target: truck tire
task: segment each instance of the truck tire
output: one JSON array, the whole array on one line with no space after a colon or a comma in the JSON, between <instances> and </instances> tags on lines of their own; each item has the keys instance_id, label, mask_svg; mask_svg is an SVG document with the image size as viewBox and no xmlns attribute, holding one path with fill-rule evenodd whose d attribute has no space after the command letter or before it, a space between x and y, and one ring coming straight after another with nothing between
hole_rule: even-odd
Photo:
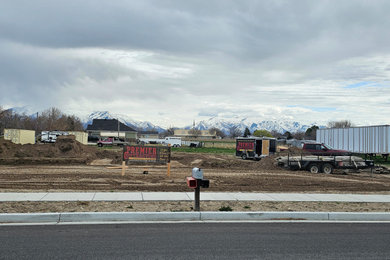
<instances>
[{"instance_id":1,"label":"truck tire","mask_svg":"<svg viewBox=\"0 0 390 260\"><path fill-rule=\"evenodd\" d=\"M311 173L315 173L316 174L320 172L320 168L319 165L315 164L310 164L308 168Z\"/></svg>"},{"instance_id":2,"label":"truck tire","mask_svg":"<svg viewBox=\"0 0 390 260\"><path fill-rule=\"evenodd\" d=\"M242 154L241 158L244 160L247 160L247 155L246 154Z\"/></svg>"},{"instance_id":3,"label":"truck tire","mask_svg":"<svg viewBox=\"0 0 390 260\"><path fill-rule=\"evenodd\" d=\"M103 144L102 143L98 143L98 147L103 147Z\"/></svg>"},{"instance_id":4,"label":"truck tire","mask_svg":"<svg viewBox=\"0 0 390 260\"><path fill-rule=\"evenodd\" d=\"M327 163L325 163L322 168L322 171L326 174L332 174L333 172L333 168L334 168L331 164Z\"/></svg>"}]
</instances>

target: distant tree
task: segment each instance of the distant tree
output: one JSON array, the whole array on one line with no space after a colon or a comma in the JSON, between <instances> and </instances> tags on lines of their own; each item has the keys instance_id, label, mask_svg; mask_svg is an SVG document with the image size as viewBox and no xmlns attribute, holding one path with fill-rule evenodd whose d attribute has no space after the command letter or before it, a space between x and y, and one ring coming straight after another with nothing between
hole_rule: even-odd
<instances>
[{"instance_id":1,"label":"distant tree","mask_svg":"<svg viewBox=\"0 0 390 260\"><path fill-rule=\"evenodd\" d=\"M37 125L39 125L40 130L46 130L53 131L51 130L70 131L83 131L83 125L80 119L73 115L66 115L57 108L53 107L46 110L41 113L36 120L38 120Z\"/></svg>"},{"instance_id":2,"label":"distant tree","mask_svg":"<svg viewBox=\"0 0 390 260\"><path fill-rule=\"evenodd\" d=\"M272 136L276 138L281 138L285 136L279 132L275 130L273 130L270 132Z\"/></svg>"},{"instance_id":3,"label":"distant tree","mask_svg":"<svg viewBox=\"0 0 390 260\"><path fill-rule=\"evenodd\" d=\"M265 130L258 130L254 131L253 135L259 137L271 137L271 138L273 137L271 133L269 131Z\"/></svg>"},{"instance_id":4,"label":"distant tree","mask_svg":"<svg viewBox=\"0 0 390 260\"><path fill-rule=\"evenodd\" d=\"M4 132L4 128L12 128L19 129L34 130L38 132L45 130L77 131L83 131L83 125L80 119L73 115L67 115L63 113L57 108L53 108L46 110L40 115L39 114L35 117L24 114L19 114L15 113L11 110L0 110L0 132Z\"/></svg>"},{"instance_id":5,"label":"distant tree","mask_svg":"<svg viewBox=\"0 0 390 260\"><path fill-rule=\"evenodd\" d=\"M287 130L284 134L285 137L286 135L287 140L289 140L293 138L293 135L288 131Z\"/></svg>"},{"instance_id":6,"label":"distant tree","mask_svg":"<svg viewBox=\"0 0 390 260\"><path fill-rule=\"evenodd\" d=\"M319 128L318 126L314 125L312 126L306 130L305 134L305 138L311 140L315 140L316 138L316 132Z\"/></svg>"},{"instance_id":7,"label":"distant tree","mask_svg":"<svg viewBox=\"0 0 390 260\"><path fill-rule=\"evenodd\" d=\"M250 136L251 134L251 133L248 127L246 127L244 131L244 132L243 136L246 137Z\"/></svg>"},{"instance_id":8,"label":"distant tree","mask_svg":"<svg viewBox=\"0 0 390 260\"><path fill-rule=\"evenodd\" d=\"M5 128L20 128L21 121L19 116L10 109L5 110L1 111L0 118L0 132L3 133Z\"/></svg>"},{"instance_id":9,"label":"distant tree","mask_svg":"<svg viewBox=\"0 0 390 260\"><path fill-rule=\"evenodd\" d=\"M305 132L301 131L297 131L297 132L292 133L293 138L299 140L303 140L305 137Z\"/></svg>"},{"instance_id":10,"label":"distant tree","mask_svg":"<svg viewBox=\"0 0 390 260\"><path fill-rule=\"evenodd\" d=\"M165 131L160 134L161 137L173 136L174 134L174 129L176 128L172 127L169 127L169 128L165 130Z\"/></svg>"},{"instance_id":11,"label":"distant tree","mask_svg":"<svg viewBox=\"0 0 390 260\"><path fill-rule=\"evenodd\" d=\"M66 119L66 125L65 130L68 131L83 131L84 129L83 125L80 119L77 117L73 115L68 116L64 115L64 116Z\"/></svg>"},{"instance_id":12,"label":"distant tree","mask_svg":"<svg viewBox=\"0 0 390 260\"><path fill-rule=\"evenodd\" d=\"M327 126L329 127L327 128L348 128L353 126L353 123L351 121L347 120L342 120L340 121L332 121L328 122Z\"/></svg>"},{"instance_id":13,"label":"distant tree","mask_svg":"<svg viewBox=\"0 0 390 260\"><path fill-rule=\"evenodd\" d=\"M229 128L229 137L234 138L238 137L242 135L242 133L238 127L237 126L233 126Z\"/></svg>"},{"instance_id":14,"label":"distant tree","mask_svg":"<svg viewBox=\"0 0 390 260\"><path fill-rule=\"evenodd\" d=\"M197 129L194 127L193 128L189 130L189 134L195 138L198 138L201 134L201 130Z\"/></svg>"},{"instance_id":15,"label":"distant tree","mask_svg":"<svg viewBox=\"0 0 390 260\"><path fill-rule=\"evenodd\" d=\"M42 127L46 130L52 131L53 130L63 130L63 129L65 126L61 121L60 119L62 115L62 112L58 109L54 107L52 107L42 112L41 116L42 118Z\"/></svg>"},{"instance_id":16,"label":"distant tree","mask_svg":"<svg viewBox=\"0 0 390 260\"><path fill-rule=\"evenodd\" d=\"M215 132L215 134L217 137L224 138L226 137L226 134L218 128L214 127L209 129L210 133L213 132Z\"/></svg>"},{"instance_id":17,"label":"distant tree","mask_svg":"<svg viewBox=\"0 0 390 260\"><path fill-rule=\"evenodd\" d=\"M0 108L0 137L3 134L6 122L5 118L6 116L6 110L3 109L1 105Z\"/></svg>"}]
</instances>

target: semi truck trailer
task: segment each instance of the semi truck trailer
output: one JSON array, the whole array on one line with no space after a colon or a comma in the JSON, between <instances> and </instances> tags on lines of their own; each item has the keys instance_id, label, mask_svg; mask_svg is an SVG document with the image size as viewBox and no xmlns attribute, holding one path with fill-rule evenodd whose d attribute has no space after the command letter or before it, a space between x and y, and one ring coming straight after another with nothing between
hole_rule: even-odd
<instances>
[{"instance_id":1,"label":"semi truck trailer","mask_svg":"<svg viewBox=\"0 0 390 260\"><path fill-rule=\"evenodd\" d=\"M390 125L381 125L377 126L368 126L344 128L340 128L318 129L316 133L316 141L330 146L336 149L345 150L352 153L370 155L381 155L387 159L390 152Z\"/></svg>"}]
</instances>

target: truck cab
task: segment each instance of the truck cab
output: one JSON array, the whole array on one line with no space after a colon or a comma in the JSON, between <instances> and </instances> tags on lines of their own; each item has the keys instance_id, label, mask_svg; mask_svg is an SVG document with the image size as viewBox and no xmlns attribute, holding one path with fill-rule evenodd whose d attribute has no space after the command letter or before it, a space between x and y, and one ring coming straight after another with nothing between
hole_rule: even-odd
<instances>
[{"instance_id":1,"label":"truck cab","mask_svg":"<svg viewBox=\"0 0 390 260\"><path fill-rule=\"evenodd\" d=\"M314 155L327 156L342 156L351 155L351 153L345 150L338 150L331 147L322 143L304 143L302 149L305 151L310 153Z\"/></svg>"}]
</instances>

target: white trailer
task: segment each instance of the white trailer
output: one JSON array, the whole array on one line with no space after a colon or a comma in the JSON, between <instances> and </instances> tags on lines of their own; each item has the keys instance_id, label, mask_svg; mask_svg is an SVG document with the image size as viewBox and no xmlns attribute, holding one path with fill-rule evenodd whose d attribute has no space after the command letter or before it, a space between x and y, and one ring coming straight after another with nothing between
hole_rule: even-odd
<instances>
[{"instance_id":1,"label":"white trailer","mask_svg":"<svg viewBox=\"0 0 390 260\"><path fill-rule=\"evenodd\" d=\"M166 137L161 139L157 138L139 138L139 142L142 144L161 144L166 145L170 144L173 147L180 147L182 143L181 138L182 137Z\"/></svg>"},{"instance_id":2,"label":"white trailer","mask_svg":"<svg viewBox=\"0 0 390 260\"><path fill-rule=\"evenodd\" d=\"M181 137L165 137L165 139L164 144L168 145L169 144L173 147L179 147L183 144L182 143Z\"/></svg>"},{"instance_id":3,"label":"white trailer","mask_svg":"<svg viewBox=\"0 0 390 260\"><path fill-rule=\"evenodd\" d=\"M346 150L354 153L375 155L376 154L388 157L390 150L390 125L382 125L378 126L366 126L362 127L340 128L318 129L316 133L316 141L330 146L336 149Z\"/></svg>"},{"instance_id":4,"label":"white trailer","mask_svg":"<svg viewBox=\"0 0 390 260\"><path fill-rule=\"evenodd\" d=\"M41 142L46 143L55 143L58 136L65 135L69 135L68 132L60 131L42 131L40 136Z\"/></svg>"}]
</instances>

